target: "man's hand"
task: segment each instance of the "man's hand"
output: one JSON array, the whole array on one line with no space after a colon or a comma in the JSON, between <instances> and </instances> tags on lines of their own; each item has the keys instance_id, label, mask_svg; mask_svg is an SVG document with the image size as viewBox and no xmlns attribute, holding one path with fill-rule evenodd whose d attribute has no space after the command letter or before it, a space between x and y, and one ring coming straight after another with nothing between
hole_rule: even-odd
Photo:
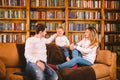
<instances>
[{"instance_id":1,"label":"man's hand","mask_svg":"<svg viewBox=\"0 0 120 80\"><path fill-rule=\"evenodd\" d=\"M36 61L36 64L44 71L45 70L45 66L44 63L43 63L40 61Z\"/></svg>"}]
</instances>

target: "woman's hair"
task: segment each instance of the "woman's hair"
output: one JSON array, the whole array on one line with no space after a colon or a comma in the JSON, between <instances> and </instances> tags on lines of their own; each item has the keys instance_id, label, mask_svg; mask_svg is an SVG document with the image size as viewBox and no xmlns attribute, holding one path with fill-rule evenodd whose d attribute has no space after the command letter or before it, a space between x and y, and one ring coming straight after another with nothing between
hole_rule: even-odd
<instances>
[{"instance_id":1,"label":"woman's hair","mask_svg":"<svg viewBox=\"0 0 120 80\"><path fill-rule=\"evenodd\" d=\"M89 38L91 42L90 46L88 47L92 47L91 48L95 46L98 46L99 44L98 39L98 35L97 30L93 27L88 27L86 30L88 29L90 31Z\"/></svg>"},{"instance_id":2,"label":"woman's hair","mask_svg":"<svg viewBox=\"0 0 120 80\"><path fill-rule=\"evenodd\" d=\"M34 27L36 27L35 30L36 30L36 34L38 34L41 30L43 32L45 30L46 26L45 24L38 24Z\"/></svg>"}]
</instances>

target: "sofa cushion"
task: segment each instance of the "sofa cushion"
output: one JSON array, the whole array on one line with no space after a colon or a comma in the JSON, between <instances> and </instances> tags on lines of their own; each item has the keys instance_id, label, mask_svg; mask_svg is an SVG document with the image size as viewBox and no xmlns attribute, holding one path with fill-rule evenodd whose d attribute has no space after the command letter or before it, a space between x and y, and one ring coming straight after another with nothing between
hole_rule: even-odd
<instances>
[{"instance_id":1,"label":"sofa cushion","mask_svg":"<svg viewBox=\"0 0 120 80\"><path fill-rule=\"evenodd\" d=\"M97 54L95 62L98 63L106 64L107 65L111 65L112 60L111 62L112 54L109 50L100 50L96 52L98 53Z\"/></svg>"},{"instance_id":2,"label":"sofa cushion","mask_svg":"<svg viewBox=\"0 0 120 80\"><path fill-rule=\"evenodd\" d=\"M109 66L108 66L104 64L95 64L92 66L95 72L96 76L97 79L111 75L110 74L110 70Z\"/></svg>"},{"instance_id":3,"label":"sofa cushion","mask_svg":"<svg viewBox=\"0 0 120 80\"><path fill-rule=\"evenodd\" d=\"M65 57L61 48L53 44L48 44L46 45L47 49L47 63L55 64L59 64L65 62L65 60L66 62Z\"/></svg>"},{"instance_id":4,"label":"sofa cushion","mask_svg":"<svg viewBox=\"0 0 120 80\"><path fill-rule=\"evenodd\" d=\"M20 63L18 53L16 46L16 44L14 43L0 43L0 59L5 63L6 67L13 67L20 66Z\"/></svg>"},{"instance_id":5,"label":"sofa cushion","mask_svg":"<svg viewBox=\"0 0 120 80\"><path fill-rule=\"evenodd\" d=\"M0 60L0 76L1 78L5 77L6 73L6 68L4 63L2 63L4 62Z\"/></svg>"},{"instance_id":6,"label":"sofa cushion","mask_svg":"<svg viewBox=\"0 0 120 80\"><path fill-rule=\"evenodd\" d=\"M23 76L14 74L15 72L19 72L23 71L19 68L7 68L7 80L24 80L24 77Z\"/></svg>"},{"instance_id":7,"label":"sofa cushion","mask_svg":"<svg viewBox=\"0 0 120 80\"><path fill-rule=\"evenodd\" d=\"M60 72L60 73L63 78L63 80L91 80L89 79L93 80L97 80L96 79L95 73L92 67L88 66L80 66L82 67L74 68L64 68L58 71ZM87 76L87 77L86 78L86 76Z\"/></svg>"}]
</instances>

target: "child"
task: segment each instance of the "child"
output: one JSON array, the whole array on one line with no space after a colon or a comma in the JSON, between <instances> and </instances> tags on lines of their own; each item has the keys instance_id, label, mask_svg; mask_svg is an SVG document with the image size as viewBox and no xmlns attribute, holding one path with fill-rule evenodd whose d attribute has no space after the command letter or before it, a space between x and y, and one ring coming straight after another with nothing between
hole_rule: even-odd
<instances>
[{"instance_id":1,"label":"child","mask_svg":"<svg viewBox=\"0 0 120 80\"><path fill-rule=\"evenodd\" d=\"M66 61L69 61L70 60L69 56L69 52L68 49L70 44L68 38L64 35L64 31L63 27L59 26L61 27L58 27L56 31L57 31L57 36L55 40L55 44L60 47L63 51L66 58Z\"/></svg>"}]
</instances>

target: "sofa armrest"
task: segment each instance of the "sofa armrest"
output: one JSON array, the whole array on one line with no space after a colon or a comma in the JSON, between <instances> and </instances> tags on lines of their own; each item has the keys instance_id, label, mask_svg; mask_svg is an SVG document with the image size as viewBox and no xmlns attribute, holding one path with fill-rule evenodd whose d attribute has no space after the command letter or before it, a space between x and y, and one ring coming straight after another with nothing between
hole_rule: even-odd
<instances>
[{"instance_id":1,"label":"sofa armrest","mask_svg":"<svg viewBox=\"0 0 120 80\"><path fill-rule=\"evenodd\" d=\"M111 66L110 71L110 75L112 79L112 80L116 80L116 68L117 70L116 65L116 53L112 53L112 62L110 68Z\"/></svg>"},{"instance_id":2,"label":"sofa armrest","mask_svg":"<svg viewBox=\"0 0 120 80\"><path fill-rule=\"evenodd\" d=\"M96 58L95 63L99 63L104 64L110 66L111 66L112 62L111 64L112 60L112 52L108 50L99 50L98 49Z\"/></svg>"},{"instance_id":3,"label":"sofa armrest","mask_svg":"<svg viewBox=\"0 0 120 80\"><path fill-rule=\"evenodd\" d=\"M0 78L4 78L6 75L6 67L2 60L0 60Z\"/></svg>"}]
</instances>

